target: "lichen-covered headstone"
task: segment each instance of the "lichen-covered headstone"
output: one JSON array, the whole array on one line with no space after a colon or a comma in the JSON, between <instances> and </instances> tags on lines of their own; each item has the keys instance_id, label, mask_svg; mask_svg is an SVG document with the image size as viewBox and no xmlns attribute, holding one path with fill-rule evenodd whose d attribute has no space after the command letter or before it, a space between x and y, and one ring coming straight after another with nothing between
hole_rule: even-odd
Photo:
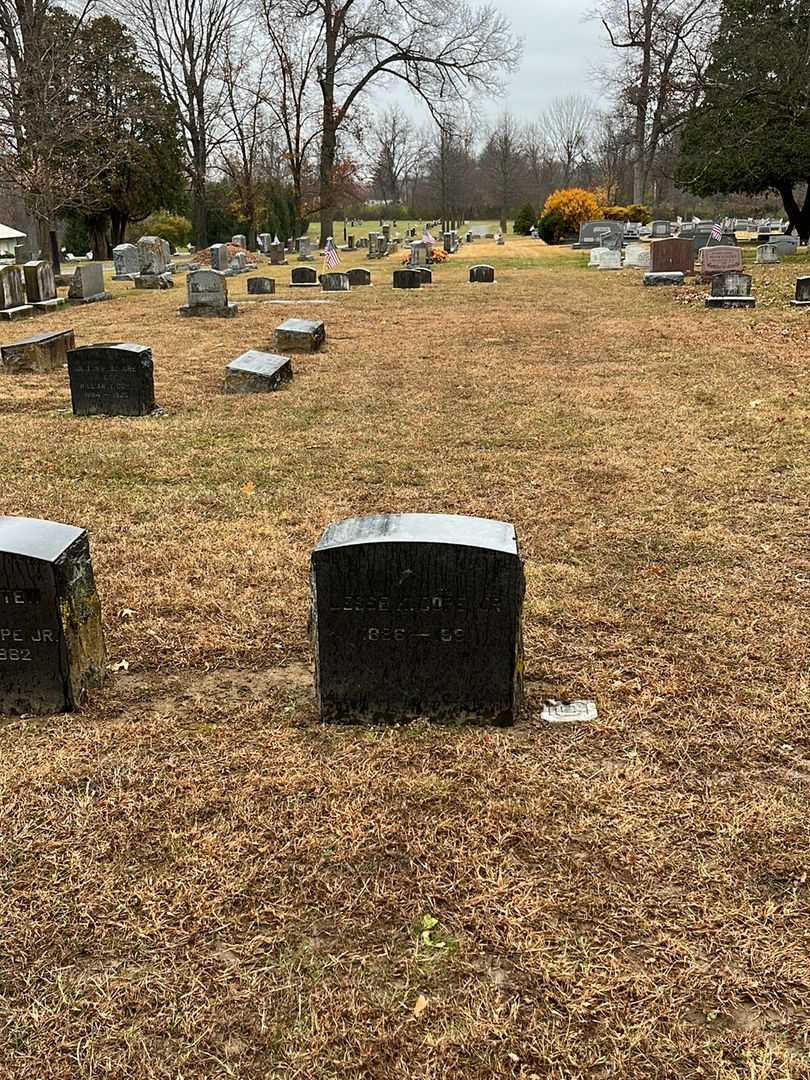
<instances>
[{"instance_id":1,"label":"lichen-covered headstone","mask_svg":"<svg viewBox=\"0 0 810 1080\"><path fill-rule=\"evenodd\" d=\"M302 352L309 353L318 351L326 340L325 327L323 321L292 318L282 323L274 332L274 347L282 354L290 352Z\"/></svg>"},{"instance_id":2,"label":"lichen-covered headstone","mask_svg":"<svg viewBox=\"0 0 810 1080\"><path fill-rule=\"evenodd\" d=\"M316 668L316 690L323 720L333 722L397 722L420 717L442 720L511 724L517 717L522 697L522 656L521 617L525 576L513 525L479 518L423 514L385 514L347 520L328 527L314 551L311 559L312 629Z\"/></svg>"},{"instance_id":3,"label":"lichen-covered headstone","mask_svg":"<svg viewBox=\"0 0 810 1080\"><path fill-rule=\"evenodd\" d=\"M101 263L88 263L77 266L72 277L68 293L68 300L73 303L84 304L112 299L111 294L104 289L103 267Z\"/></svg>"},{"instance_id":4,"label":"lichen-covered headstone","mask_svg":"<svg viewBox=\"0 0 810 1080\"><path fill-rule=\"evenodd\" d=\"M33 260L24 264L23 268L26 291L28 301L36 310L43 311L60 306L65 301L58 298L54 275L51 265L47 262L42 260Z\"/></svg>"},{"instance_id":5,"label":"lichen-covered headstone","mask_svg":"<svg viewBox=\"0 0 810 1080\"><path fill-rule=\"evenodd\" d=\"M320 275L320 282L322 290L327 292L344 291L350 291L351 287L347 273L337 272L329 272Z\"/></svg>"},{"instance_id":6,"label":"lichen-covered headstone","mask_svg":"<svg viewBox=\"0 0 810 1080\"><path fill-rule=\"evenodd\" d=\"M255 350L250 350L226 365L225 384L225 391L231 393L258 393L275 391L292 380L293 374L289 358Z\"/></svg>"},{"instance_id":7,"label":"lichen-covered headstone","mask_svg":"<svg viewBox=\"0 0 810 1080\"><path fill-rule=\"evenodd\" d=\"M101 686L105 673L105 658L100 605L94 582L87 535L83 529L54 522L18 517L0 517L0 714L43 714L70 711L78 706L87 690Z\"/></svg>"},{"instance_id":8,"label":"lichen-covered headstone","mask_svg":"<svg viewBox=\"0 0 810 1080\"><path fill-rule=\"evenodd\" d=\"M33 310L32 306L26 303L26 299L23 266L15 264L3 266L0 270L0 317L11 320L32 314Z\"/></svg>"},{"instance_id":9,"label":"lichen-covered headstone","mask_svg":"<svg viewBox=\"0 0 810 1080\"><path fill-rule=\"evenodd\" d=\"M715 273L712 278L711 287L711 295L705 299L705 307L717 309L753 308L755 304L755 299L752 294L752 279L751 275L737 271Z\"/></svg>"},{"instance_id":10,"label":"lichen-covered headstone","mask_svg":"<svg viewBox=\"0 0 810 1080\"><path fill-rule=\"evenodd\" d=\"M231 317L236 315L238 307L228 301L227 280L225 274L219 271L206 269L189 272L187 276L187 304L178 309L182 316L196 316Z\"/></svg>"},{"instance_id":11,"label":"lichen-covered headstone","mask_svg":"<svg viewBox=\"0 0 810 1080\"><path fill-rule=\"evenodd\" d=\"M33 373L43 373L60 370L67 364L67 353L75 347L74 331L69 330L43 333L3 346L0 352L0 368L10 374Z\"/></svg>"}]
</instances>

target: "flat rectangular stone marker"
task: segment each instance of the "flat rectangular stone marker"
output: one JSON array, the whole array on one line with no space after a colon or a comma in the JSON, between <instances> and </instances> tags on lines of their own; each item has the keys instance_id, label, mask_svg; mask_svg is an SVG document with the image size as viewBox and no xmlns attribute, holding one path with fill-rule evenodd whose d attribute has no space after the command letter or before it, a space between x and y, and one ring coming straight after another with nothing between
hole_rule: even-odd
<instances>
[{"instance_id":1,"label":"flat rectangular stone marker","mask_svg":"<svg viewBox=\"0 0 810 1080\"><path fill-rule=\"evenodd\" d=\"M86 532L79 528L54 522L18 517L0 517L0 714L45 714L74 710L87 690L102 685L105 673L105 656L99 599L96 592Z\"/></svg>"},{"instance_id":2,"label":"flat rectangular stone marker","mask_svg":"<svg viewBox=\"0 0 810 1080\"><path fill-rule=\"evenodd\" d=\"M665 286L681 286L684 282L684 272L673 271L671 272L649 272L644 274L643 281L644 286L650 287Z\"/></svg>"},{"instance_id":3,"label":"flat rectangular stone marker","mask_svg":"<svg viewBox=\"0 0 810 1080\"><path fill-rule=\"evenodd\" d=\"M0 369L11 374L32 373L44 373L62 369L67 363L67 353L75 347L74 331L69 330L50 333L43 333L3 346L0 352Z\"/></svg>"},{"instance_id":4,"label":"flat rectangular stone marker","mask_svg":"<svg viewBox=\"0 0 810 1080\"><path fill-rule=\"evenodd\" d=\"M525 576L513 525L472 517L420 514L388 514L347 520L327 527L311 557L313 647L316 661L316 690L323 720L331 722L396 722L422 717L440 720L510 724L516 719L522 702L522 651L521 618Z\"/></svg>"},{"instance_id":5,"label":"flat rectangular stone marker","mask_svg":"<svg viewBox=\"0 0 810 1080\"><path fill-rule=\"evenodd\" d=\"M322 320L307 320L290 318L276 328L274 335L274 347L282 354L289 352L317 352L326 340L325 326Z\"/></svg>"},{"instance_id":6,"label":"flat rectangular stone marker","mask_svg":"<svg viewBox=\"0 0 810 1080\"><path fill-rule=\"evenodd\" d=\"M79 347L68 352L68 365L73 411L76 416L108 415L113 416L139 416L151 414L155 409L152 353L148 347L130 343L120 343Z\"/></svg>"},{"instance_id":7,"label":"flat rectangular stone marker","mask_svg":"<svg viewBox=\"0 0 810 1080\"><path fill-rule=\"evenodd\" d=\"M545 703L541 711L541 719L550 723L569 723L593 721L598 718L596 703L592 700L580 699L566 701L550 701Z\"/></svg>"},{"instance_id":8,"label":"flat rectangular stone marker","mask_svg":"<svg viewBox=\"0 0 810 1080\"><path fill-rule=\"evenodd\" d=\"M250 350L226 365L225 384L225 391L231 393L258 393L278 390L286 383L291 381L293 376L292 368L289 358L254 350Z\"/></svg>"}]
</instances>

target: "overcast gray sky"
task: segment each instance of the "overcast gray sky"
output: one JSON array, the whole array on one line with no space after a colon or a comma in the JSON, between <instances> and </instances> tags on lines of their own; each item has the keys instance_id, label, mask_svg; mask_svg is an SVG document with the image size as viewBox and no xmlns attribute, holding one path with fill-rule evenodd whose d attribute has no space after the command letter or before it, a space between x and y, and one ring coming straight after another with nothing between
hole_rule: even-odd
<instances>
[{"instance_id":1,"label":"overcast gray sky","mask_svg":"<svg viewBox=\"0 0 810 1080\"><path fill-rule=\"evenodd\" d=\"M592 77L594 72L611 64L613 58L600 23L585 17L598 0L491 0L495 7L507 16L516 35L523 39L523 56L519 69L508 78L504 98L479 100L475 103L482 120L482 126L507 109L521 122L535 121L554 98L575 93L591 97L602 106L605 102L605 92ZM377 108L394 99L412 116L428 124L428 110L407 90L395 84L385 90L372 91L371 104ZM474 4L487 0L472 0Z\"/></svg>"}]
</instances>

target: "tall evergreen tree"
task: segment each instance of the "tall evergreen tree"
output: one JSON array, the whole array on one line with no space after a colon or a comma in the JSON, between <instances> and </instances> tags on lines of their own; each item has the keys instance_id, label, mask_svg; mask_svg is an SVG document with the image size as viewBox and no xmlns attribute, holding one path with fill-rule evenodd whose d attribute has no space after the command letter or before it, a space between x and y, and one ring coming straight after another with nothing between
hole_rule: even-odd
<instances>
[{"instance_id":1,"label":"tall evergreen tree","mask_svg":"<svg viewBox=\"0 0 810 1080\"><path fill-rule=\"evenodd\" d=\"M676 172L677 183L698 196L736 193L759 194L773 189L780 194L789 221L804 242L810 238L810 0L725 0L700 105L691 111L684 129Z\"/></svg>"}]
</instances>

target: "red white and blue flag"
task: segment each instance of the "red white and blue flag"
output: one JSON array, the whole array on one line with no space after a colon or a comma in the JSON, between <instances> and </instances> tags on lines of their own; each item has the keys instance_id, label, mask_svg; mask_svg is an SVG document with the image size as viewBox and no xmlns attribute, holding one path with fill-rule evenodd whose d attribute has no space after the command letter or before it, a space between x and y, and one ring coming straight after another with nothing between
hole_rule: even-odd
<instances>
[{"instance_id":1,"label":"red white and blue flag","mask_svg":"<svg viewBox=\"0 0 810 1080\"><path fill-rule=\"evenodd\" d=\"M723 227L721 223L715 222L713 225L710 236L710 240L719 241L722 239L723 231Z\"/></svg>"},{"instance_id":2,"label":"red white and blue flag","mask_svg":"<svg viewBox=\"0 0 810 1080\"><path fill-rule=\"evenodd\" d=\"M335 269L340 263L340 256L335 246L333 238L329 237L327 240L324 251L324 266L330 270Z\"/></svg>"}]
</instances>

